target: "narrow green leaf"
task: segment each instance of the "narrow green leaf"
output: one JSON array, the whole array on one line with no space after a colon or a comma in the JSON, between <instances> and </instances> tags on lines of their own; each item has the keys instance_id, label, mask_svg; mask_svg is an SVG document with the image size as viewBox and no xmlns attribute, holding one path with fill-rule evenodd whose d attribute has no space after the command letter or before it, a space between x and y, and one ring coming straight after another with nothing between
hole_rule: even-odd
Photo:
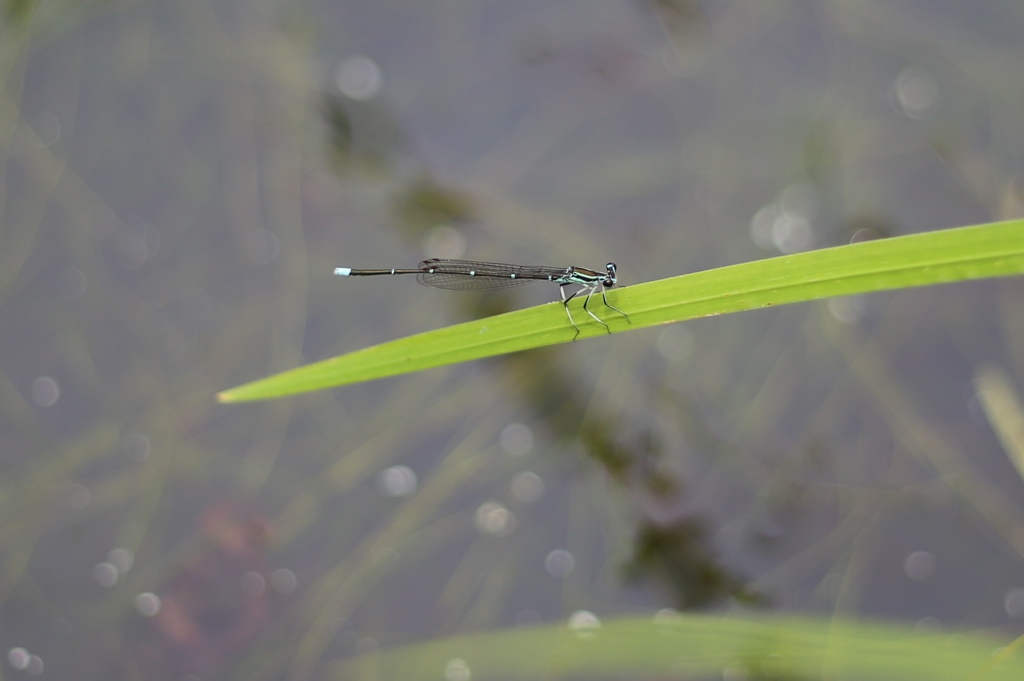
<instances>
[{"instance_id":1,"label":"narrow green leaf","mask_svg":"<svg viewBox=\"0 0 1024 681\"><path fill-rule=\"evenodd\" d=\"M612 290L608 295L611 304L629 313L629 320L602 307L598 299L590 303L614 333L707 316L846 295L1024 273L1024 219L859 243L709 270ZM559 301L531 308L478 320L399 339L261 379L218 394L222 403L274 398L340 386L455 363L572 341L574 334ZM605 334L607 330L582 312L582 300L570 306L580 328L579 340Z\"/></svg>"},{"instance_id":2,"label":"narrow green leaf","mask_svg":"<svg viewBox=\"0 0 1024 681\"><path fill-rule=\"evenodd\" d=\"M500 679L711 678L790 679L898 679L902 681L1015 681L1024 677L1024 662L1013 644L998 652L1008 641L975 634L923 633L901 625L794 617L729 617L674 613L653 618L629 617L574 628L564 625L521 628L451 637L416 645L405 646L337 662L328 674L329 678L432 679L451 678L453 669L462 678Z\"/></svg>"}]
</instances>

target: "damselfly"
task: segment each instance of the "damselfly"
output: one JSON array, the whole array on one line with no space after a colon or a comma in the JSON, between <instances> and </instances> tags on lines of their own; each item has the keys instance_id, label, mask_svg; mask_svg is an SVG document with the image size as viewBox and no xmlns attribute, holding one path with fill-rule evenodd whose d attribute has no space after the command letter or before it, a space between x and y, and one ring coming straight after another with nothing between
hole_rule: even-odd
<instances>
[{"instance_id":1,"label":"damselfly","mask_svg":"<svg viewBox=\"0 0 1024 681\"><path fill-rule=\"evenodd\" d=\"M425 286L453 290L473 290L507 288L521 285L536 281L549 281L559 285L563 305L571 324L576 332L573 341L581 333L569 310L568 302L583 293L587 294L582 308L610 333L610 327L587 307L592 297L599 289L605 306L619 313L629 320L628 314L610 304L606 296L606 291L617 283L617 269L615 263L607 263L604 272L573 266L562 268L542 266L530 266L451 259L432 258L422 261L416 269L356 269L345 267L335 267L334 274L341 276L373 276L415 274L418 282ZM581 287L566 297L565 286L576 285Z\"/></svg>"}]
</instances>

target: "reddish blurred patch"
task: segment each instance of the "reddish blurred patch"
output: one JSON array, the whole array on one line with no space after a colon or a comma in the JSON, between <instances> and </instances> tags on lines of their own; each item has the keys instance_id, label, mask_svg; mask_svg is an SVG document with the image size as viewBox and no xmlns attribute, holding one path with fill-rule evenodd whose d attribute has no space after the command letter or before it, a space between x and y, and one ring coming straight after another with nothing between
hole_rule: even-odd
<instances>
[{"instance_id":1,"label":"reddish blurred patch","mask_svg":"<svg viewBox=\"0 0 1024 681\"><path fill-rule=\"evenodd\" d=\"M177 572L158 593L161 599L160 612L151 619L156 636L139 649L140 668L147 678L179 677L185 674L209 674L251 643L267 628L284 603L270 588L270 572L265 553L270 527L264 516L247 504L226 500L211 507L200 516L201 547Z\"/></svg>"}]
</instances>

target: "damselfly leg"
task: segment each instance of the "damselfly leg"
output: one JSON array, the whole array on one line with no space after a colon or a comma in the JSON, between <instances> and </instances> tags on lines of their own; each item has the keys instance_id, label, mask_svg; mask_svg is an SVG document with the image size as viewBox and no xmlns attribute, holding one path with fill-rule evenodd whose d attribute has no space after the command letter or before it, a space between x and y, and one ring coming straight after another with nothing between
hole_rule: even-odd
<instances>
[{"instance_id":1,"label":"damselfly leg","mask_svg":"<svg viewBox=\"0 0 1024 681\"><path fill-rule=\"evenodd\" d=\"M626 318L628 324L629 322L629 315L609 303L606 296L606 287L600 283L582 287L567 297L565 293L565 287L571 284L571 282L560 285L560 291L564 307L570 322L575 331L573 342L579 337L580 331L573 318L569 309L569 302L584 292L587 294L582 307L595 321L605 327L607 333L611 333L609 325L595 314L588 306L591 299L595 292L600 288L605 306L617 312Z\"/></svg>"}]
</instances>

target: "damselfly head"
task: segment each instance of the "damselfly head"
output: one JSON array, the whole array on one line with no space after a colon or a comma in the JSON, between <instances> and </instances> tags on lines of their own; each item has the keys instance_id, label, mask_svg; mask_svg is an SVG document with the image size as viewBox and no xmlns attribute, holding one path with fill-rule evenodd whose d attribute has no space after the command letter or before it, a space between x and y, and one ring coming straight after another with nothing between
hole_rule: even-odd
<instances>
[{"instance_id":1,"label":"damselfly head","mask_svg":"<svg viewBox=\"0 0 1024 681\"><path fill-rule=\"evenodd\" d=\"M617 267L615 263L611 262L606 264L606 276L603 285L606 287L611 287L617 283Z\"/></svg>"}]
</instances>

